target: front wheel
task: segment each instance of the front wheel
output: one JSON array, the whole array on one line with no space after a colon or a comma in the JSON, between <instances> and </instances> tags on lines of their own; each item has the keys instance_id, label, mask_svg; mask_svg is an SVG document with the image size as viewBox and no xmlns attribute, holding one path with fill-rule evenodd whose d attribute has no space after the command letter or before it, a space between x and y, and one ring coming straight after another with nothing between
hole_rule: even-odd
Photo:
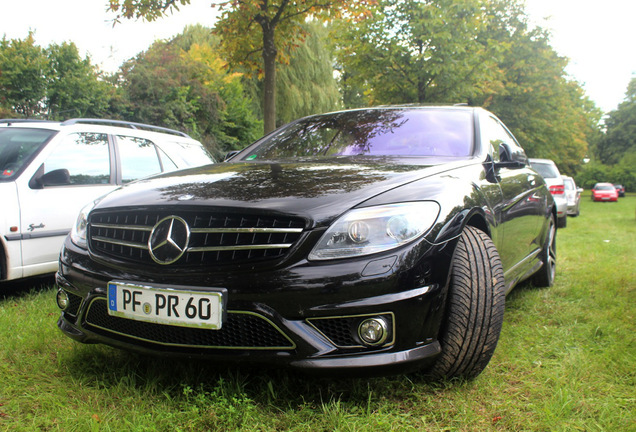
<instances>
[{"instance_id":1,"label":"front wheel","mask_svg":"<svg viewBox=\"0 0 636 432\"><path fill-rule=\"evenodd\" d=\"M447 313L439 337L442 351L429 373L435 378L451 378L455 377L474 378L486 367L495 350L502 326L505 306L505 285L501 260L493 242L485 233L469 225L460 236L452 261L451 275L447 303Z\"/></svg>"},{"instance_id":2,"label":"front wheel","mask_svg":"<svg viewBox=\"0 0 636 432\"><path fill-rule=\"evenodd\" d=\"M556 273L557 256L556 239L557 230L555 225L554 216L552 215L549 222L548 229L548 233L541 252L539 256L543 264L539 271L534 275L533 280L534 284L539 287L549 287L553 285Z\"/></svg>"}]
</instances>

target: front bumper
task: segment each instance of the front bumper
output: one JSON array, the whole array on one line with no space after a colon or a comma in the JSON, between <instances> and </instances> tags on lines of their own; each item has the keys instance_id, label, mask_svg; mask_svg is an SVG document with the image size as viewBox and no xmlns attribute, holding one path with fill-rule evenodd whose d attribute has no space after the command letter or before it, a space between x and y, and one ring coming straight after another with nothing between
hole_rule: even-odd
<instances>
[{"instance_id":1,"label":"front bumper","mask_svg":"<svg viewBox=\"0 0 636 432\"><path fill-rule=\"evenodd\" d=\"M437 337L443 316L448 260L443 246L414 245L397 254L370 259L317 265L305 262L275 270L233 271L189 277L188 285L198 287L213 286L227 289L226 317L222 330L185 329L167 325L144 323L108 315L106 305L106 287L110 280L129 280L139 283L184 285L183 278L176 275L141 276L101 265L91 260L86 253L67 241L62 252L60 270L57 275L58 287L69 294L70 304L61 314L57 325L67 336L84 343L101 343L145 354L196 357L201 357L221 362L270 363L309 371L344 372L353 370L365 373L403 373L425 368L433 362L440 349ZM361 341L357 331L362 319L381 316L389 325L390 338L378 346L370 346ZM383 273L363 276L367 268L379 263L390 269ZM422 246L431 249L422 255Z\"/></svg>"},{"instance_id":2,"label":"front bumper","mask_svg":"<svg viewBox=\"0 0 636 432\"><path fill-rule=\"evenodd\" d=\"M557 217L560 218L565 217L567 216L568 206L568 201L566 197L562 195L553 195L556 206L557 213Z\"/></svg>"}]
</instances>

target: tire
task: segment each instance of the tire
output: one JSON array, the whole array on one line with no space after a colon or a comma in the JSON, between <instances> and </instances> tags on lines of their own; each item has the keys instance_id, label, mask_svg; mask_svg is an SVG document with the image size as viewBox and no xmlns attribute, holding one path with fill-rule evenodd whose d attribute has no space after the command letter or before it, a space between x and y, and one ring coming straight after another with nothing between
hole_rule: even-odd
<instances>
[{"instance_id":1,"label":"tire","mask_svg":"<svg viewBox=\"0 0 636 432\"><path fill-rule=\"evenodd\" d=\"M468 379L476 377L487 365L495 350L502 326L505 306L505 285L501 260L493 242L485 233L469 225L461 235L453 257L445 320L440 332L439 340L442 350L435 363L428 372L435 379L460 377Z\"/></svg>"},{"instance_id":2,"label":"tire","mask_svg":"<svg viewBox=\"0 0 636 432\"><path fill-rule=\"evenodd\" d=\"M539 270L533 277L533 282L535 286L542 287L549 287L553 285L556 273L557 257L557 247L556 240L557 230L555 226L554 216L552 215L549 222L548 231L542 250L539 257L543 263L542 267Z\"/></svg>"},{"instance_id":3,"label":"tire","mask_svg":"<svg viewBox=\"0 0 636 432\"><path fill-rule=\"evenodd\" d=\"M557 223L557 227L560 228L565 228L567 225L567 216L563 216L565 217L558 218Z\"/></svg>"}]
</instances>

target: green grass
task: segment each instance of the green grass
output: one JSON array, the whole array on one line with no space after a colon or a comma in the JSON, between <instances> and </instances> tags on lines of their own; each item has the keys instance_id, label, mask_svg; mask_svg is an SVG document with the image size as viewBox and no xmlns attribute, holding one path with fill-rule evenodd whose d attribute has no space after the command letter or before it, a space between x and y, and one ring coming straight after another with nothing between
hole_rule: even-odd
<instances>
[{"instance_id":1,"label":"green grass","mask_svg":"<svg viewBox=\"0 0 636 432\"><path fill-rule=\"evenodd\" d=\"M80 345L63 336L56 328L57 309L54 303L54 289L49 285L22 288L0 297L0 430L19 431L197 431L206 430L285 431L404 431L636 431L636 346L635 341L636 257L636 196L623 197L618 203L593 203L585 196L579 217L569 219L567 228L558 232L558 266L556 286L546 290L526 285L517 287L508 298L504 327L496 353L487 369L476 380L428 383L411 376L365 379L316 379L288 371L220 367L202 362L177 361L133 355L103 346Z\"/></svg>"}]
</instances>

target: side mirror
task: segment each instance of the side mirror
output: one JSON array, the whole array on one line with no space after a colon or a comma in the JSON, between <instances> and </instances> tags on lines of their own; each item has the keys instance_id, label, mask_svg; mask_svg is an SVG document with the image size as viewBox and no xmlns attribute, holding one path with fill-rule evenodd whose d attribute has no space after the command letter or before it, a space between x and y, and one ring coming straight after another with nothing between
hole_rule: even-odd
<instances>
[{"instance_id":1,"label":"side mirror","mask_svg":"<svg viewBox=\"0 0 636 432\"><path fill-rule=\"evenodd\" d=\"M577 187L577 192L580 193L581 193L585 190L583 188L579 187L578 189Z\"/></svg>"},{"instance_id":2,"label":"side mirror","mask_svg":"<svg viewBox=\"0 0 636 432\"><path fill-rule=\"evenodd\" d=\"M29 183L32 188L37 189L41 189L46 186L58 186L67 185L71 184L70 178L70 174L68 169L57 169L44 174L42 172L44 167L41 167Z\"/></svg>"},{"instance_id":3,"label":"side mirror","mask_svg":"<svg viewBox=\"0 0 636 432\"><path fill-rule=\"evenodd\" d=\"M510 147L507 143L501 143L499 146L499 161L494 164L496 169L504 168L511 169L520 169L526 166L526 160L520 160L521 158L515 156Z\"/></svg>"},{"instance_id":4,"label":"side mirror","mask_svg":"<svg viewBox=\"0 0 636 432\"><path fill-rule=\"evenodd\" d=\"M241 151L237 150L233 150L235 151L231 151L226 154L223 160L223 162L230 160L230 159Z\"/></svg>"}]
</instances>

